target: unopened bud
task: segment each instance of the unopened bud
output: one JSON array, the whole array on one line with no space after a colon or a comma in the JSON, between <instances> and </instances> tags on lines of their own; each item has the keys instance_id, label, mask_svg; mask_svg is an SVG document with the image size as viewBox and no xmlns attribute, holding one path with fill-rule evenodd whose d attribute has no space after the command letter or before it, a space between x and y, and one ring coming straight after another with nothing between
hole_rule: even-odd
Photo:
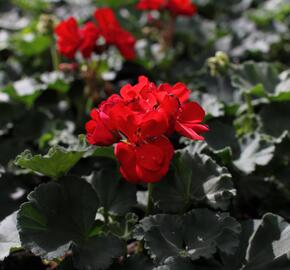
<instances>
[{"instance_id":1,"label":"unopened bud","mask_svg":"<svg viewBox=\"0 0 290 270\"><path fill-rule=\"evenodd\" d=\"M224 74L227 70L229 66L230 62L230 60L228 56L225 52L218 51L215 55L216 56L208 58L207 63L208 66L211 74L213 76L215 76L219 74Z\"/></svg>"},{"instance_id":2,"label":"unopened bud","mask_svg":"<svg viewBox=\"0 0 290 270\"><path fill-rule=\"evenodd\" d=\"M46 14L42 14L41 16L40 14L39 20L37 24L37 31L42 34L51 34L53 32L54 26L56 22L56 17L54 15Z\"/></svg>"}]
</instances>

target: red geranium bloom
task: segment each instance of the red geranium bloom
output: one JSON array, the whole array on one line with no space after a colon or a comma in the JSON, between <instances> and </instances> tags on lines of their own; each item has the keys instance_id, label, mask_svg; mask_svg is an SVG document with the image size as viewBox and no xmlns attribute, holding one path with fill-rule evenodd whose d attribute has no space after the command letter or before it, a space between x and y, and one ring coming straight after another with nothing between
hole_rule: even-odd
<instances>
[{"instance_id":1,"label":"red geranium bloom","mask_svg":"<svg viewBox=\"0 0 290 270\"><path fill-rule=\"evenodd\" d=\"M166 136L171 134L175 131L193 140L202 140L204 139L200 134L208 130L207 126L202 124L205 114L204 110L195 102L189 102L189 91L184 84L178 83L173 86L166 84L162 84L158 87L144 76L140 76L138 84L133 86L129 84L125 85L120 91L120 95L113 95L101 104L98 109L94 109L91 114L92 119L86 124L87 134L87 140L90 144L105 145L109 145L119 141L115 149L115 154L121 166L121 174L130 182L155 182L160 180L167 172L173 155L173 147Z\"/></svg>"},{"instance_id":2,"label":"red geranium bloom","mask_svg":"<svg viewBox=\"0 0 290 270\"><path fill-rule=\"evenodd\" d=\"M80 32L82 40L79 50L80 50L82 54L85 58L89 58L94 50L96 46L96 43L100 35L100 31L99 30L95 24L91 22L87 22L80 30Z\"/></svg>"},{"instance_id":3,"label":"red geranium bloom","mask_svg":"<svg viewBox=\"0 0 290 270\"><path fill-rule=\"evenodd\" d=\"M96 42L99 37L99 31L97 27L93 23L89 22L79 29L76 19L71 17L66 20L59 23L55 29L55 32L57 36L57 47L60 53L70 59L74 58L76 53L78 50L82 53L83 57L88 58L90 57L96 45Z\"/></svg>"},{"instance_id":4,"label":"red geranium bloom","mask_svg":"<svg viewBox=\"0 0 290 270\"><path fill-rule=\"evenodd\" d=\"M197 7L192 2L191 4L191 0L139 0L136 7L141 10L158 10L167 9L174 15L179 15L190 16L194 15L197 11Z\"/></svg>"},{"instance_id":5,"label":"red geranium bloom","mask_svg":"<svg viewBox=\"0 0 290 270\"><path fill-rule=\"evenodd\" d=\"M203 121L203 120L205 116L205 112L200 105L194 102L191 102L186 104L180 109L175 124L175 130L182 135L189 138L193 140L204 140L204 138L198 134L208 131L208 127L200 123Z\"/></svg>"},{"instance_id":6,"label":"red geranium bloom","mask_svg":"<svg viewBox=\"0 0 290 270\"><path fill-rule=\"evenodd\" d=\"M131 60L135 58L135 39L132 34L123 29L120 25L115 16L113 12L110 8L100 8L95 11L94 15L99 27L101 35L103 36L105 40L108 45L115 45L119 50L123 57L128 60Z\"/></svg>"},{"instance_id":7,"label":"red geranium bloom","mask_svg":"<svg viewBox=\"0 0 290 270\"><path fill-rule=\"evenodd\" d=\"M115 154L120 164L120 171L124 178L133 183L145 182L150 183L159 181L167 172L173 155L174 151L173 147L169 140L165 137L160 137L155 140L151 142L137 146L132 145L121 142L117 144L115 150Z\"/></svg>"},{"instance_id":8,"label":"red geranium bloom","mask_svg":"<svg viewBox=\"0 0 290 270\"><path fill-rule=\"evenodd\" d=\"M191 16L197 13L197 7L190 1L192 0L169 0L167 6L167 7L171 12L172 14L177 15Z\"/></svg>"},{"instance_id":9,"label":"red geranium bloom","mask_svg":"<svg viewBox=\"0 0 290 270\"><path fill-rule=\"evenodd\" d=\"M77 21L72 17L70 17L70 18L66 20L59 23L55 29L55 32L58 38L57 41L57 46L60 53L70 59L72 59L75 55L81 43L81 36L78 27Z\"/></svg>"},{"instance_id":10,"label":"red geranium bloom","mask_svg":"<svg viewBox=\"0 0 290 270\"><path fill-rule=\"evenodd\" d=\"M137 5L137 8L141 10L159 10L165 7L167 2L167 0L140 0Z\"/></svg>"}]
</instances>

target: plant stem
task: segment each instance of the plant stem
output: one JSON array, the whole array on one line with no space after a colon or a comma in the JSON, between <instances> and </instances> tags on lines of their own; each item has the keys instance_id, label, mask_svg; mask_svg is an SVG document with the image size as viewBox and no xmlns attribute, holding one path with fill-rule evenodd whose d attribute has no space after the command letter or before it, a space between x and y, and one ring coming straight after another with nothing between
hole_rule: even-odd
<instances>
[{"instance_id":1,"label":"plant stem","mask_svg":"<svg viewBox=\"0 0 290 270\"><path fill-rule=\"evenodd\" d=\"M59 63L60 65L59 56L56 48L53 44L51 47L51 53L53 68L55 71L59 69Z\"/></svg>"},{"instance_id":2,"label":"plant stem","mask_svg":"<svg viewBox=\"0 0 290 270\"><path fill-rule=\"evenodd\" d=\"M172 47L173 40L174 36L175 28L176 17L175 16L170 14L167 22L165 26L164 24L164 29L162 34L163 42L162 40L163 49L165 50Z\"/></svg>"},{"instance_id":3,"label":"plant stem","mask_svg":"<svg viewBox=\"0 0 290 270\"><path fill-rule=\"evenodd\" d=\"M254 109L252 104L252 100L250 92L246 91L244 94L244 97L247 105L247 109L249 117L253 115L254 113Z\"/></svg>"},{"instance_id":4,"label":"plant stem","mask_svg":"<svg viewBox=\"0 0 290 270\"><path fill-rule=\"evenodd\" d=\"M247 91L244 94L245 102L246 100L247 110L249 125L249 131L252 132L255 128L255 123L254 112L254 108L252 102L251 93Z\"/></svg>"},{"instance_id":5,"label":"plant stem","mask_svg":"<svg viewBox=\"0 0 290 270\"><path fill-rule=\"evenodd\" d=\"M153 191L153 185L152 183L148 183L148 199L147 203L146 216L150 215L152 213L153 209L154 208L152 195Z\"/></svg>"}]
</instances>

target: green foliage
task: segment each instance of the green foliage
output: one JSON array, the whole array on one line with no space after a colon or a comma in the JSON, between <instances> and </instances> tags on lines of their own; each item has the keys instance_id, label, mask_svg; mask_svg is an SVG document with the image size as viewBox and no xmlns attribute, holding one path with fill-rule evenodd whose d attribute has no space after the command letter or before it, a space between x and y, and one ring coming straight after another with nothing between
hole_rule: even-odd
<instances>
[{"instance_id":1,"label":"green foliage","mask_svg":"<svg viewBox=\"0 0 290 270\"><path fill-rule=\"evenodd\" d=\"M124 247L121 241L115 236L104 234L101 228L95 229L101 225L95 222L95 217L100 203L97 195L91 186L83 180L72 177L66 177L57 182L53 182L41 185L33 192L28 197L29 201L21 206L18 216L18 224L21 243L24 247L28 248L34 253L49 259L61 257L66 254L68 250L72 249L74 258L75 266L82 268L86 268L101 269L108 266L111 262L112 258L123 255ZM94 256L95 252L98 256Z\"/></svg>"},{"instance_id":2,"label":"green foliage","mask_svg":"<svg viewBox=\"0 0 290 270\"><path fill-rule=\"evenodd\" d=\"M290 6L288 0L193 0L198 7L198 15L193 17L179 16L175 18L174 35L168 43L164 39L169 32L169 12L142 12L134 8L138 0L12 0L0 2L0 267L4 269L7 262L18 256L17 250L22 249L24 254L35 254L60 270L283 270L290 269L290 181L290 72L289 51ZM207 113L205 122L211 130L204 134L205 141L193 142L173 134L170 138L176 150L167 175L152 187L153 200L148 200L148 188L143 184L130 184L121 177L113 146L88 146L83 135L78 140L78 134L84 133L90 110L127 82L133 83L145 73L154 81L171 83L184 82L192 92L189 99L199 102ZM59 21L70 16L76 16L80 25L91 17L94 7L112 7L122 26L136 37L137 60L125 62L111 45L108 53L95 54L88 62L79 55L73 61L56 54L53 28ZM88 65L96 67L96 85L90 90L86 75ZM147 202L153 202L151 215L146 215Z\"/></svg>"},{"instance_id":3,"label":"green foliage","mask_svg":"<svg viewBox=\"0 0 290 270\"><path fill-rule=\"evenodd\" d=\"M227 214L217 214L206 209L196 209L183 216L179 216L162 214L146 218L140 221L140 225L137 229L136 234L137 239L144 239L146 248L152 257L162 263L166 261L170 258L180 259L190 258L193 262L201 257L205 258L209 258L219 250L226 254L233 254L239 243L238 239L238 235L240 231L240 225L232 218Z\"/></svg>"},{"instance_id":4,"label":"green foliage","mask_svg":"<svg viewBox=\"0 0 290 270\"><path fill-rule=\"evenodd\" d=\"M183 150L178 152L173 163L173 171L161 182L156 184L154 188L153 198L157 206L162 210L168 212L179 212L187 210L193 205L198 204L196 205L204 204L214 208L227 209L231 199L236 194L231 180L231 176L226 169L219 166L208 156L199 154L194 152L190 147L188 147Z\"/></svg>"},{"instance_id":5,"label":"green foliage","mask_svg":"<svg viewBox=\"0 0 290 270\"><path fill-rule=\"evenodd\" d=\"M56 179L66 174L82 157L85 153L87 149L83 142L81 141L79 146L74 149L66 149L62 147L58 146L53 147L49 150L47 154L43 156L41 155L37 155L33 156L29 150L26 150L21 154L16 157L15 162L16 165L22 168L28 169L33 171Z\"/></svg>"}]
</instances>

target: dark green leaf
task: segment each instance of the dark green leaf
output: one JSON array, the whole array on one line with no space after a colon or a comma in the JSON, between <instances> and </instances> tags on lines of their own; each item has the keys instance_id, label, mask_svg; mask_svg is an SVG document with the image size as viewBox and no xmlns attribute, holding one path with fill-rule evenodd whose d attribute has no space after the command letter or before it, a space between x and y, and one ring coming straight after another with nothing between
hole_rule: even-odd
<instances>
[{"instance_id":1,"label":"dark green leaf","mask_svg":"<svg viewBox=\"0 0 290 270\"><path fill-rule=\"evenodd\" d=\"M231 176L226 169L219 166L208 156L192 152L190 146L178 152L174 160L174 171L171 171L161 182L154 184L153 195L154 200L160 209L167 212L176 212L185 211L192 204L199 202L210 206L214 208L226 209L235 193L235 189L231 180Z\"/></svg>"},{"instance_id":2,"label":"dark green leaf","mask_svg":"<svg viewBox=\"0 0 290 270\"><path fill-rule=\"evenodd\" d=\"M72 249L74 254L74 264L77 269L88 269L93 270L106 269L111 263L113 258L121 257L125 252L125 246L123 242L115 236L109 235L105 236L94 237L87 240L82 244L78 246L74 246Z\"/></svg>"},{"instance_id":3,"label":"dark green leaf","mask_svg":"<svg viewBox=\"0 0 290 270\"><path fill-rule=\"evenodd\" d=\"M116 214L122 215L126 213L130 208L136 204L136 185L130 184L121 178L116 162L110 159L108 165L103 165L99 171L95 172L93 178L91 182L95 190L98 195L100 201L100 205L104 207L106 211Z\"/></svg>"},{"instance_id":4,"label":"dark green leaf","mask_svg":"<svg viewBox=\"0 0 290 270\"><path fill-rule=\"evenodd\" d=\"M69 250L73 250L73 258L76 265L82 269L102 269L108 267L111 263L113 258L123 255L124 251L123 242L114 236L106 235L102 233L102 225L95 222L97 211L100 205L97 195L91 186L84 180L78 178L68 177L64 177L58 182L52 182L40 185L37 189L28 196L29 202L22 205L18 215L18 225L22 246L29 249L35 254L48 259L58 258L66 254Z\"/></svg>"},{"instance_id":5,"label":"dark green leaf","mask_svg":"<svg viewBox=\"0 0 290 270\"><path fill-rule=\"evenodd\" d=\"M222 259L224 266L225 267L221 269L228 270L232 270L241 269L243 265L247 264L246 259L246 255L251 236L254 234L261 222L260 220L250 220L246 221L241 222L241 228L242 228L241 232L239 236L240 241L239 242L239 246L234 254L226 254L222 253Z\"/></svg>"},{"instance_id":6,"label":"dark green leaf","mask_svg":"<svg viewBox=\"0 0 290 270\"><path fill-rule=\"evenodd\" d=\"M277 137L279 136L286 130L290 132L290 123L289 119L290 111L290 102L272 102L272 103L265 105L261 111L260 114L261 119L262 123L262 131L270 135Z\"/></svg>"},{"instance_id":7,"label":"dark green leaf","mask_svg":"<svg viewBox=\"0 0 290 270\"><path fill-rule=\"evenodd\" d=\"M189 258L195 260L201 257L208 258L212 257L218 250L228 254L233 254L239 243L238 236L240 232L240 225L232 218L227 214L216 214L206 209L196 209L182 216L161 214L144 218L136 231L136 235L137 239L144 239L146 247L153 258L160 262L164 262L170 258Z\"/></svg>"},{"instance_id":8,"label":"dark green leaf","mask_svg":"<svg viewBox=\"0 0 290 270\"><path fill-rule=\"evenodd\" d=\"M250 240L250 244L247 253L246 258L248 262L247 266L243 269L250 270L285 270L289 268L290 262L289 256L290 254L290 225L282 218L278 216L271 214L266 214L263 218L261 224L257 229L254 235Z\"/></svg>"},{"instance_id":9,"label":"dark green leaf","mask_svg":"<svg viewBox=\"0 0 290 270\"><path fill-rule=\"evenodd\" d=\"M146 256L142 254L135 254L137 255L133 255L128 258L126 258L122 264L116 263L110 268L108 269L111 270L137 270L135 269L144 270L152 270L153 268L153 264L151 260Z\"/></svg>"},{"instance_id":10,"label":"dark green leaf","mask_svg":"<svg viewBox=\"0 0 290 270\"><path fill-rule=\"evenodd\" d=\"M48 258L56 258L65 254L69 248L72 242L77 243L81 243L89 237L91 231L94 226L95 218L99 205L99 201L96 194L90 185L83 180L71 177L66 177L57 182L51 182L40 186L28 196L29 202L22 205L18 214L18 224L21 242L23 246L29 249L34 253Z\"/></svg>"},{"instance_id":11,"label":"dark green leaf","mask_svg":"<svg viewBox=\"0 0 290 270\"><path fill-rule=\"evenodd\" d=\"M234 126L228 123L226 123L225 119L221 118L217 118L219 119L211 119L213 120L207 122L208 126L209 126L210 132L205 133L204 136L209 146L214 150L219 151L217 150L222 150L227 147L231 147L232 151L235 156L239 153L239 148L238 141L236 135Z\"/></svg>"},{"instance_id":12,"label":"dark green leaf","mask_svg":"<svg viewBox=\"0 0 290 270\"><path fill-rule=\"evenodd\" d=\"M242 150L241 155L238 159L234 161L235 166L244 172L248 174L254 171L256 167L256 165L263 166L267 165L273 157L273 155L275 148L274 144L263 139L260 134L256 133L257 134L247 136L242 139L241 146Z\"/></svg>"}]
</instances>

